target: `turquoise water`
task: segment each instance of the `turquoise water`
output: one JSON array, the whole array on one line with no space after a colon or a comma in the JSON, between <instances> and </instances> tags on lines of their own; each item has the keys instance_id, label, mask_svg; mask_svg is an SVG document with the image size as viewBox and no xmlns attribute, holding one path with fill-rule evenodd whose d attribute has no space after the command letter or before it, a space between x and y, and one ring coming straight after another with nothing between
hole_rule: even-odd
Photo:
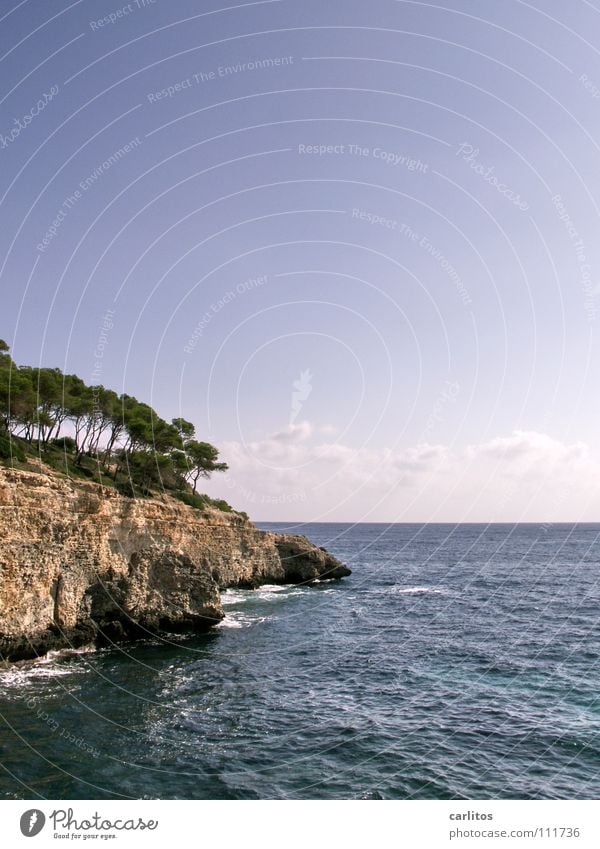
<instances>
[{"instance_id":1,"label":"turquoise water","mask_svg":"<svg viewBox=\"0 0 600 849\"><path fill-rule=\"evenodd\" d=\"M136 644L119 650L58 655L28 668L15 668L0 674L0 791L4 798L418 798L597 798L600 794L600 544L600 526L358 525L319 524L296 528L336 554L354 570L350 579L308 587L265 587L256 591L227 591L223 597L227 618L209 635Z\"/></svg>"}]
</instances>

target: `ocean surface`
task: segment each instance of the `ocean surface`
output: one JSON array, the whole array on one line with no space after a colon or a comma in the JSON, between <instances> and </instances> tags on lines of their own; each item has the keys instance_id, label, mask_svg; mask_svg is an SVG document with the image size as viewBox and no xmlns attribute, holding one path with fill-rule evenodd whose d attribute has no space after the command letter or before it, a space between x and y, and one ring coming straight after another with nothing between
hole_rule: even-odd
<instances>
[{"instance_id":1,"label":"ocean surface","mask_svg":"<svg viewBox=\"0 0 600 849\"><path fill-rule=\"evenodd\" d=\"M227 591L223 596L227 619L210 634L139 643L117 650L66 653L0 673L0 791L3 798L170 798L199 799L316 798L323 799L600 798L600 525L359 525L261 525L302 532L352 567L352 577L311 587L264 587L255 591Z\"/></svg>"}]
</instances>

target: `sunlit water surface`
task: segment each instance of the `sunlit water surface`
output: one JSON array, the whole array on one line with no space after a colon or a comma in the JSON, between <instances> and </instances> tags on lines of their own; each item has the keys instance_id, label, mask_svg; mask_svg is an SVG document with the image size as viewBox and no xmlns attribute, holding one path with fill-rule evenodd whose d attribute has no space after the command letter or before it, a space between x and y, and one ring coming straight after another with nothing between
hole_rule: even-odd
<instances>
[{"instance_id":1,"label":"sunlit water surface","mask_svg":"<svg viewBox=\"0 0 600 849\"><path fill-rule=\"evenodd\" d=\"M358 525L317 524L296 528L337 555L354 570L350 578L309 587L264 587L256 591L226 591L223 596L226 620L209 635L140 643L119 649L62 654L0 673L0 714L2 719L0 789L4 798L420 798L597 798L600 794L600 588L600 526Z\"/></svg>"}]
</instances>

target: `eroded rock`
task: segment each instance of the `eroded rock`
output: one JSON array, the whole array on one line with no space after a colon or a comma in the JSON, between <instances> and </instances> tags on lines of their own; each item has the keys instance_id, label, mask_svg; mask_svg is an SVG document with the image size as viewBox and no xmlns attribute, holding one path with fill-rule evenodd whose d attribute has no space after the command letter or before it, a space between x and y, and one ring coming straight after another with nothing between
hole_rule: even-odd
<instances>
[{"instance_id":1,"label":"eroded rock","mask_svg":"<svg viewBox=\"0 0 600 849\"><path fill-rule=\"evenodd\" d=\"M96 643L104 644L171 631L206 630L224 618L219 591L228 587L256 587L266 583L311 583L318 579L340 578L351 573L341 562L303 537L262 532L241 515L210 509L199 511L173 500L132 500L92 483L69 480L57 474L0 469L0 659L12 661L40 656L53 649Z\"/></svg>"}]
</instances>

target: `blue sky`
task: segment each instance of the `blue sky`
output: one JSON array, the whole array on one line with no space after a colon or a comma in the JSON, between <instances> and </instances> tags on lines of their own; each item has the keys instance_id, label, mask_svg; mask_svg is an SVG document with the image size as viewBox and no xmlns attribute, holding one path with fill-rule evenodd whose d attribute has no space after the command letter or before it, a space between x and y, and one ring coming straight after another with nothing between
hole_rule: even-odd
<instances>
[{"instance_id":1,"label":"blue sky","mask_svg":"<svg viewBox=\"0 0 600 849\"><path fill-rule=\"evenodd\" d=\"M258 519L378 521L598 520L600 256L598 243L600 146L600 11L585 0L536 2L323 2L280 0L226 6L202 2L25 2L3 6L0 22L2 89L0 100L0 260L4 335L18 362L52 364L150 401L164 417L183 415L221 449L231 471L207 487ZM99 363L97 351L107 310L111 318Z\"/></svg>"}]
</instances>

